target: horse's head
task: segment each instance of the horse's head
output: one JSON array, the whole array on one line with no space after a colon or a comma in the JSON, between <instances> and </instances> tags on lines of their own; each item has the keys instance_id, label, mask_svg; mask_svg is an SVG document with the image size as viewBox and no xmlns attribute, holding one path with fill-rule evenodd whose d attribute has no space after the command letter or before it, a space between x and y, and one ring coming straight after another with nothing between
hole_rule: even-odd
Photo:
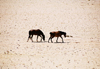
<instances>
[{"instance_id":1,"label":"horse's head","mask_svg":"<svg viewBox=\"0 0 100 69\"><path fill-rule=\"evenodd\" d=\"M66 33L64 31L64 37L66 37Z\"/></svg>"},{"instance_id":2,"label":"horse's head","mask_svg":"<svg viewBox=\"0 0 100 69\"><path fill-rule=\"evenodd\" d=\"M43 35L43 39L45 42L45 35Z\"/></svg>"}]
</instances>

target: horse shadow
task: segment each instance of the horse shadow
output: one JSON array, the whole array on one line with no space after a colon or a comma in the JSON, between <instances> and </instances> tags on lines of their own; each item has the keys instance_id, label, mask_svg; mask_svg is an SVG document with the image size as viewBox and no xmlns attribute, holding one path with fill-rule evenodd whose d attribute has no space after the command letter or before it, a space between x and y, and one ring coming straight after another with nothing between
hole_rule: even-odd
<instances>
[{"instance_id":1,"label":"horse shadow","mask_svg":"<svg viewBox=\"0 0 100 69\"><path fill-rule=\"evenodd\" d=\"M63 44L67 42L52 42L56 44L61 44L62 43Z\"/></svg>"},{"instance_id":2,"label":"horse shadow","mask_svg":"<svg viewBox=\"0 0 100 69\"><path fill-rule=\"evenodd\" d=\"M48 43L48 41L41 41L43 42L39 41L38 42L36 41L31 42L34 43ZM54 42L52 43L59 44L63 44L68 42ZM50 41L49 44L51 44Z\"/></svg>"},{"instance_id":3,"label":"horse shadow","mask_svg":"<svg viewBox=\"0 0 100 69\"><path fill-rule=\"evenodd\" d=\"M47 41L40 41L36 42L38 41L34 41L31 43L47 43Z\"/></svg>"}]
</instances>

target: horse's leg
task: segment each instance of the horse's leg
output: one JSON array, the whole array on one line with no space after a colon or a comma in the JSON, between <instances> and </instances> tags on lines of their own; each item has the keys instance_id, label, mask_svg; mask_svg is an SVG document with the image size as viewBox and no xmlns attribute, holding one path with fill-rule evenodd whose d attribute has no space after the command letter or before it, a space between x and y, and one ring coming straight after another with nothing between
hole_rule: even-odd
<instances>
[{"instance_id":1,"label":"horse's leg","mask_svg":"<svg viewBox=\"0 0 100 69\"><path fill-rule=\"evenodd\" d=\"M51 41L53 44L52 38L54 37L51 37Z\"/></svg>"},{"instance_id":2,"label":"horse's leg","mask_svg":"<svg viewBox=\"0 0 100 69\"><path fill-rule=\"evenodd\" d=\"M51 43L52 41L53 43L52 38L51 36L48 40L48 44L50 39L51 39Z\"/></svg>"},{"instance_id":3,"label":"horse's leg","mask_svg":"<svg viewBox=\"0 0 100 69\"><path fill-rule=\"evenodd\" d=\"M51 36L48 40L48 44L49 42L49 41L51 38Z\"/></svg>"},{"instance_id":4,"label":"horse's leg","mask_svg":"<svg viewBox=\"0 0 100 69\"><path fill-rule=\"evenodd\" d=\"M38 34L37 36L37 40L36 40L38 43Z\"/></svg>"},{"instance_id":5,"label":"horse's leg","mask_svg":"<svg viewBox=\"0 0 100 69\"><path fill-rule=\"evenodd\" d=\"M31 39L32 43L33 42L32 38L33 36L32 34Z\"/></svg>"},{"instance_id":6,"label":"horse's leg","mask_svg":"<svg viewBox=\"0 0 100 69\"><path fill-rule=\"evenodd\" d=\"M58 36L56 42L58 42L58 38L59 38Z\"/></svg>"},{"instance_id":7,"label":"horse's leg","mask_svg":"<svg viewBox=\"0 0 100 69\"><path fill-rule=\"evenodd\" d=\"M43 38L40 34L41 40L40 40L42 43L42 38Z\"/></svg>"},{"instance_id":8,"label":"horse's leg","mask_svg":"<svg viewBox=\"0 0 100 69\"><path fill-rule=\"evenodd\" d=\"M28 43L29 39L33 40L32 39L32 38L30 34L27 40Z\"/></svg>"},{"instance_id":9,"label":"horse's leg","mask_svg":"<svg viewBox=\"0 0 100 69\"><path fill-rule=\"evenodd\" d=\"M30 35L29 36L27 40L28 43L30 36Z\"/></svg>"},{"instance_id":10,"label":"horse's leg","mask_svg":"<svg viewBox=\"0 0 100 69\"><path fill-rule=\"evenodd\" d=\"M51 36L48 40L49 43L50 38L52 43L53 43L52 39L53 37Z\"/></svg>"},{"instance_id":11,"label":"horse's leg","mask_svg":"<svg viewBox=\"0 0 100 69\"><path fill-rule=\"evenodd\" d=\"M62 44L64 42L62 36L60 36L62 40Z\"/></svg>"}]
</instances>

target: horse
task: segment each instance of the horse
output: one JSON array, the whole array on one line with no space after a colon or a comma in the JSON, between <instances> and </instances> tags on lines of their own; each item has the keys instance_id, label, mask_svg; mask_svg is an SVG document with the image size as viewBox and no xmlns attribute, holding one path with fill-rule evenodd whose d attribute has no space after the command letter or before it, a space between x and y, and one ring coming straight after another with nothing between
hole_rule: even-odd
<instances>
[{"instance_id":1,"label":"horse","mask_svg":"<svg viewBox=\"0 0 100 69\"><path fill-rule=\"evenodd\" d=\"M52 38L57 37L56 43L57 41L58 43L58 37L61 37L62 41L62 44L64 42L62 36L63 34L65 38L66 36L66 32L60 31L53 31L55 32L50 32L50 38L48 39L48 43L51 38L51 42L53 43Z\"/></svg>"},{"instance_id":2,"label":"horse","mask_svg":"<svg viewBox=\"0 0 100 69\"><path fill-rule=\"evenodd\" d=\"M28 42L30 38L33 43L32 37L34 36L32 35L37 35L37 43L38 41L38 36L42 37L41 38L41 43L43 38L44 42L45 40L45 36L43 32L39 29L31 29L33 30L29 30L29 36L27 42Z\"/></svg>"}]
</instances>

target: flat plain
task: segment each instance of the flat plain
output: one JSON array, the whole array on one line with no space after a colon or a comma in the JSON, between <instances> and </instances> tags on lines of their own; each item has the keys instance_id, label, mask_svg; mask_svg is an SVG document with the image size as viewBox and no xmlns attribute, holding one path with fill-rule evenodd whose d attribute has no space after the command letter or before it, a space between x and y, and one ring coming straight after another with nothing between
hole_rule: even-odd
<instances>
[{"instance_id":1,"label":"flat plain","mask_svg":"<svg viewBox=\"0 0 100 69\"><path fill-rule=\"evenodd\" d=\"M98 0L81 0L83 1L77 0L29 0L0 0L0 69L100 69L100 1ZM36 42L36 36L33 36L33 41L32 43L30 39L28 43L27 41L28 37L28 31L32 29L40 29L44 32L46 41L44 42ZM74 37L69 37L63 38L65 43L61 43L61 38L58 39L59 43L56 43L56 38L52 39L54 43L47 43L48 39L50 36L49 32L54 31L58 31L58 30L66 32L67 34L72 36Z\"/></svg>"}]
</instances>

